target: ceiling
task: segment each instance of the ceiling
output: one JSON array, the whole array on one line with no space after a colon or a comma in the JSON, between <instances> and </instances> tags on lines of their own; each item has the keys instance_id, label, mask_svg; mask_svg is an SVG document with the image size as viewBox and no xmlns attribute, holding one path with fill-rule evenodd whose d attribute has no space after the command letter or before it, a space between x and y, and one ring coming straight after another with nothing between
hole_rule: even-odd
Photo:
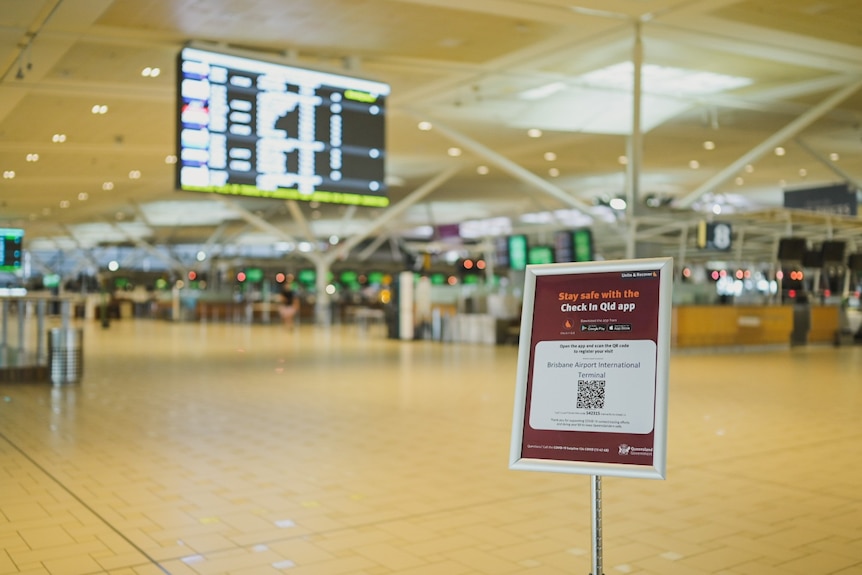
<instances>
[{"instance_id":1,"label":"ceiling","mask_svg":"<svg viewBox=\"0 0 862 575\"><path fill-rule=\"evenodd\" d=\"M469 222L478 235L591 224L597 229L598 251L608 257L625 255L620 222L692 222L720 210L723 215L781 207L782 189L862 178L862 3L851 0L0 0L0 226L25 227L28 249L87 249L114 243L129 243L152 251L166 245L271 244L307 240L316 247L355 237L339 257L363 238L426 238L428 226ZM392 85L387 111L387 179L392 202L389 208L355 208L273 200L239 200L174 190L175 64L178 50L190 41L300 66L371 78ZM631 83L603 84L588 74L633 60L640 36L643 62L642 136L633 138ZM736 87L711 89L703 75L694 87L651 78L656 67L721 75L737 81ZM636 200L624 213L601 204L616 196ZM661 209L645 207L647 198L663 200ZM431 122L432 130L419 130L420 121Z\"/></svg>"}]
</instances>

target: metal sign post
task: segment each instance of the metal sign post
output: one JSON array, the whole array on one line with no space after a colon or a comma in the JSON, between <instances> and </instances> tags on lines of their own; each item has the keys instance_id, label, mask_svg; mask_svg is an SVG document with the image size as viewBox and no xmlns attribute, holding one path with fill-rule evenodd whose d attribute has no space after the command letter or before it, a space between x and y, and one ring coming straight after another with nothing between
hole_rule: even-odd
<instances>
[{"instance_id":1,"label":"metal sign post","mask_svg":"<svg viewBox=\"0 0 862 575\"><path fill-rule=\"evenodd\" d=\"M602 534L602 515L601 492L601 476L593 475L591 478L591 490L592 502L591 506L592 524L592 568L591 575L603 575Z\"/></svg>"},{"instance_id":2,"label":"metal sign post","mask_svg":"<svg viewBox=\"0 0 862 575\"><path fill-rule=\"evenodd\" d=\"M667 392L671 320L672 258L653 258L616 261L527 265L519 345L518 368L509 468L592 475L592 575L603 575L601 476L664 479L666 470Z\"/></svg>"}]
</instances>

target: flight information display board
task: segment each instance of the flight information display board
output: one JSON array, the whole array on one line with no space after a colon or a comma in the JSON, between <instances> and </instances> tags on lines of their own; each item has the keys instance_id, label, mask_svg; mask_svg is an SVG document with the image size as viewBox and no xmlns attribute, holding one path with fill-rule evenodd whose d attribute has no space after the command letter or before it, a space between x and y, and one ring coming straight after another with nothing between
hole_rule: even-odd
<instances>
[{"instance_id":1,"label":"flight information display board","mask_svg":"<svg viewBox=\"0 0 862 575\"><path fill-rule=\"evenodd\" d=\"M16 271L21 268L21 263L23 251L23 242L24 230L17 228L0 228L0 271Z\"/></svg>"},{"instance_id":2,"label":"flight information display board","mask_svg":"<svg viewBox=\"0 0 862 575\"><path fill-rule=\"evenodd\" d=\"M385 101L390 89L383 83L187 47L180 52L178 66L178 134L177 186L180 190L382 207L389 205L385 181Z\"/></svg>"}]
</instances>

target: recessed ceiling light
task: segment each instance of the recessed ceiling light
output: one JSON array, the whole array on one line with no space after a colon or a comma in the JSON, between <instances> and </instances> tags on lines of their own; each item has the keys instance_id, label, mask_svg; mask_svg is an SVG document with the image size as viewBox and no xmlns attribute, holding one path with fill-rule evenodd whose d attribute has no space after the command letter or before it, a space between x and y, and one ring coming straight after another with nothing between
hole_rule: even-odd
<instances>
[{"instance_id":1,"label":"recessed ceiling light","mask_svg":"<svg viewBox=\"0 0 862 575\"><path fill-rule=\"evenodd\" d=\"M735 180L735 184L738 186L740 186L744 184L744 179L741 177L736 177Z\"/></svg>"},{"instance_id":2,"label":"recessed ceiling light","mask_svg":"<svg viewBox=\"0 0 862 575\"><path fill-rule=\"evenodd\" d=\"M712 209L712 212L716 215L717 215L721 214L722 210L722 208L719 204L715 204Z\"/></svg>"},{"instance_id":3,"label":"recessed ceiling light","mask_svg":"<svg viewBox=\"0 0 862 575\"><path fill-rule=\"evenodd\" d=\"M699 169L700 165L699 161L695 160L691 160L688 165L692 169Z\"/></svg>"},{"instance_id":4,"label":"recessed ceiling light","mask_svg":"<svg viewBox=\"0 0 862 575\"><path fill-rule=\"evenodd\" d=\"M141 172L138 170L131 170L129 173L129 178L132 179L140 179L141 177Z\"/></svg>"},{"instance_id":5,"label":"recessed ceiling light","mask_svg":"<svg viewBox=\"0 0 862 575\"><path fill-rule=\"evenodd\" d=\"M557 154L553 152L546 152L544 155L544 159L547 161L555 161L557 158Z\"/></svg>"},{"instance_id":6,"label":"recessed ceiling light","mask_svg":"<svg viewBox=\"0 0 862 575\"><path fill-rule=\"evenodd\" d=\"M12 170L8 170L3 172L3 178L6 179L13 179L16 175L14 171Z\"/></svg>"},{"instance_id":7,"label":"recessed ceiling light","mask_svg":"<svg viewBox=\"0 0 862 575\"><path fill-rule=\"evenodd\" d=\"M484 165L481 165L477 167L477 173L480 175L487 175L489 172L489 167Z\"/></svg>"},{"instance_id":8,"label":"recessed ceiling light","mask_svg":"<svg viewBox=\"0 0 862 575\"><path fill-rule=\"evenodd\" d=\"M716 146L714 142L709 140L703 142L703 148L706 150L714 150Z\"/></svg>"},{"instance_id":9,"label":"recessed ceiling light","mask_svg":"<svg viewBox=\"0 0 862 575\"><path fill-rule=\"evenodd\" d=\"M803 168L800 168L798 172L800 177L806 177L808 174L807 169Z\"/></svg>"},{"instance_id":10,"label":"recessed ceiling light","mask_svg":"<svg viewBox=\"0 0 862 575\"><path fill-rule=\"evenodd\" d=\"M108 110L108 106L107 105L103 105L95 104L91 109L92 114L97 115L102 115L106 114Z\"/></svg>"},{"instance_id":11,"label":"recessed ceiling light","mask_svg":"<svg viewBox=\"0 0 862 575\"><path fill-rule=\"evenodd\" d=\"M88 193L84 192L80 192L77 197L79 201L86 201L89 197Z\"/></svg>"},{"instance_id":12,"label":"recessed ceiling light","mask_svg":"<svg viewBox=\"0 0 862 575\"><path fill-rule=\"evenodd\" d=\"M52 136L52 142L57 143L62 143L66 141L66 135L57 133Z\"/></svg>"},{"instance_id":13,"label":"recessed ceiling light","mask_svg":"<svg viewBox=\"0 0 862 575\"><path fill-rule=\"evenodd\" d=\"M165 159L165 163L168 164L176 164L177 162L177 156L175 155L167 155Z\"/></svg>"},{"instance_id":14,"label":"recessed ceiling light","mask_svg":"<svg viewBox=\"0 0 862 575\"><path fill-rule=\"evenodd\" d=\"M114 183L112 182L104 182L102 185L102 189L106 191L109 191L114 189Z\"/></svg>"},{"instance_id":15,"label":"recessed ceiling light","mask_svg":"<svg viewBox=\"0 0 862 575\"><path fill-rule=\"evenodd\" d=\"M751 164L747 164L744 169L746 173L753 173L754 170L754 166Z\"/></svg>"},{"instance_id":16,"label":"recessed ceiling light","mask_svg":"<svg viewBox=\"0 0 862 575\"><path fill-rule=\"evenodd\" d=\"M626 165L628 164L628 160L627 156L623 155L622 155L618 157L618 163L622 165Z\"/></svg>"},{"instance_id":17,"label":"recessed ceiling light","mask_svg":"<svg viewBox=\"0 0 862 575\"><path fill-rule=\"evenodd\" d=\"M422 131L430 131L433 127L431 123L427 121L423 121L418 124L418 129Z\"/></svg>"},{"instance_id":18,"label":"recessed ceiling light","mask_svg":"<svg viewBox=\"0 0 862 575\"><path fill-rule=\"evenodd\" d=\"M829 157L831 161L836 162L840 160L840 157L838 153L832 152Z\"/></svg>"},{"instance_id":19,"label":"recessed ceiling light","mask_svg":"<svg viewBox=\"0 0 862 575\"><path fill-rule=\"evenodd\" d=\"M774 151L775 155L778 156L783 156L787 153L786 152L785 148L781 147L776 147Z\"/></svg>"},{"instance_id":20,"label":"recessed ceiling light","mask_svg":"<svg viewBox=\"0 0 862 575\"><path fill-rule=\"evenodd\" d=\"M560 173L559 169L555 168L550 168L548 172L551 177L557 177L561 174Z\"/></svg>"},{"instance_id":21,"label":"recessed ceiling light","mask_svg":"<svg viewBox=\"0 0 862 575\"><path fill-rule=\"evenodd\" d=\"M532 138L538 138L542 136L542 132L541 130L536 128L533 128L528 130L527 135Z\"/></svg>"},{"instance_id":22,"label":"recessed ceiling light","mask_svg":"<svg viewBox=\"0 0 862 575\"><path fill-rule=\"evenodd\" d=\"M31 154L27 154L26 159L27 162L35 162L39 160L39 154L35 153L29 153Z\"/></svg>"},{"instance_id":23,"label":"recessed ceiling light","mask_svg":"<svg viewBox=\"0 0 862 575\"><path fill-rule=\"evenodd\" d=\"M625 200L621 198L614 198L610 200L609 205L612 209L620 211L625 210L627 206L627 204Z\"/></svg>"},{"instance_id":24,"label":"recessed ceiling light","mask_svg":"<svg viewBox=\"0 0 862 575\"><path fill-rule=\"evenodd\" d=\"M455 147L452 147L447 150L448 155L452 157L456 157L461 156L462 152L463 151L459 148Z\"/></svg>"},{"instance_id":25,"label":"recessed ceiling light","mask_svg":"<svg viewBox=\"0 0 862 575\"><path fill-rule=\"evenodd\" d=\"M142 70L141 75L145 77L150 77L154 78L160 76L160 68L156 67L147 67Z\"/></svg>"},{"instance_id":26,"label":"recessed ceiling light","mask_svg":"<svg viewBox=\"0 0 862 575\"><path fill-rule=\"evenodd\" d=\"M63 209L67 208L70 206L70 202L67 200L62 200L64 201L60 201L59 206Z\"/></svg>"}]
</instances>

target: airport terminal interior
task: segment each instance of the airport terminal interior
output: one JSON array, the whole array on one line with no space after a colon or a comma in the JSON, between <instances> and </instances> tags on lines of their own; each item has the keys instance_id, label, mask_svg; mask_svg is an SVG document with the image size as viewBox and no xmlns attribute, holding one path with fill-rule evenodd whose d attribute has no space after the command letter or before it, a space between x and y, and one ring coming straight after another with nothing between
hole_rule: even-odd
<instances>
[{"instance_id":1,"label":"airport terminal interior","mask_svg":"<svg viewBox=\"0 0 862 575\"><path fill-rule=\"evenodd\" d=\"M857 0L0 0L0 575L565 575L862 575L862 464L856 454L862 435L862 27Z\"/></svg>"}]
</instances>

